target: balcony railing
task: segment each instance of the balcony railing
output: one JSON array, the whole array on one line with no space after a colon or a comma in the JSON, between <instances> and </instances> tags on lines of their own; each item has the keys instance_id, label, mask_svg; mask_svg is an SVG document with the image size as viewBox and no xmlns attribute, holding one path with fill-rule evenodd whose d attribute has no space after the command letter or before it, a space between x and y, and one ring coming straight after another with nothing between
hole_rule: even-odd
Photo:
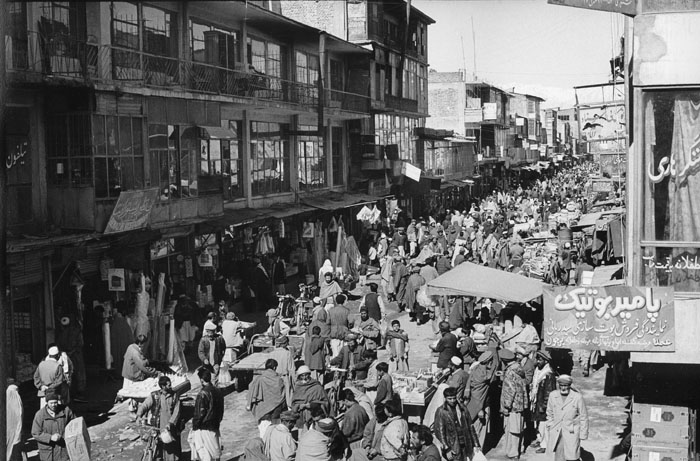
<instances>
[{"instance_id":1,"label":"balcony railing","mask_svg":"<svg viewBox=\"0 0 700 461\"><path fill-rule=\"evenodd\" d=\"M43 76L57 76L82 80L87 83L101 82L105 83L126 82L149 87L186 90L195 92L285 102L315 108L319 102L319 91L316 85L296 82L252 71L246 71L141 52L137 50L112 46L96 46L69 36L57 35L47 38L37 32L29 32L23 35L5 36L7 70L15 73L32 74ZM368 112L370 100L368 96L326 89L325 106L356 112Z\"/></svg>"},{"instance_id":2,"label":"balcony railing","mask_svg":"<svg viewBox=\"0 0 700 461\"><path fill-rule=\"evenodd\" d=\"M29 31L24 33L5 36L6 62L6 69L11 72L34 74L81 79L91 79L95 77L97 71L98 57L98 46L91 44L68 35L56 34L49 36L33 31Z\"/></svg>"}]
</instances>

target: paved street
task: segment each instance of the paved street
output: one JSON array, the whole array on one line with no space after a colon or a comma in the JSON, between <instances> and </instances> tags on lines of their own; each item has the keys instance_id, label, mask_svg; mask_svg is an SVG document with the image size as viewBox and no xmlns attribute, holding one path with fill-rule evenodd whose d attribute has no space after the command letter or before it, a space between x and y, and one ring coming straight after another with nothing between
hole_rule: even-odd
<instances>
[{"instance_id":1,"label":"paved street","mask_svg":"<svg viewBox=\"0 0 700 461\"><path fill-rule=\"evenodd\" d=\"M574 369L575 386L582 392L589 409L590 427L589 439L581 444L585 451L583 461L607 460L618 441L626 419L625 406L627 402L625 398L604 396L603 391L606 368L602 368L587 378L582 377L580 370ZM89 428L93 444L94 459L132 460L137 459L146 445L139 437L143 430L129 420L127 403L121 403L114 406L103 418L107 419ZM228 388L225 400L225 416L221 430L224 452L223 460L230 461L239 459L248 440L257 434L257 428L251 414L245 410L247 391L238 393ZM428 346L432 336L429 324L419 326L410 322L406 313L398 313L394 302L390 306L391 313L390 318L398 318L411 338L411 369L429 368L431 355ZM552 457L545 454L536 454L533 449L527 449L521 458L525 460L542 461ZM500 441L497 446L486 453L488 459L505 459ZM193 389L187 395L195 397L198 386L197 377L191 377ZM183 434L183 450L189 451L186 440L190 427L189 423ZM352 312L358 314L359 300L348 303ZM194 401L190 397L185 402L186 408L190 413ZM388 356L388 352L380 350L380 358ZM99 422L98 415L92 415L91 421ZM189 459L187 452L184 459Z\"/></svg>"}]
</instances>

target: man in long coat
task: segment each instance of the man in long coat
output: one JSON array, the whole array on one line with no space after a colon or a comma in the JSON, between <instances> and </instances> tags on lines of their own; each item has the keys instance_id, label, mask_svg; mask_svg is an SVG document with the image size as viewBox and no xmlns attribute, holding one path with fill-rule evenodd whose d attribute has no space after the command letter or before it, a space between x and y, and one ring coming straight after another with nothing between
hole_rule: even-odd
<instances>
[{"instance_id":1,"label":"man in long coat","mask_svg":"<svg viewBox=\"0 0 700 461\"><path fill-rule=\"evenodd\" d=\"M411 273L407 281L405 291L405 306L413 320L419 321L419 324L423 322L423 316L424 308L418 304L416 300L418 292L423 284L425 284L425 279L419 274L420 268L416 266L411 269Z\"/></svg>"},{"instance_id":2,"label":"man in long coat","mask_svg":"<svg viewBox=\"0 0 700 461\"><path fill-rule=\"evenodd\" d=\"M396 300L400 311L405 310L406 308L406 287L408 276L408 270L402 257L397 256L393 268L393 282L396 296Z\"/></svg>"},{"instance_id":3,"label":"man in long coat","mask_svg":"<svg viewBox=\"0 0 700 461\"><path fill-rule=\"evenodd\" d=\"M580 440L587 440L589 427L586 407L581 394L577 391L571 389L572 379L570 375L561 375L556 379L560 389L553 391L550 395L547 406L547 420L546 425L549 429L548 452L555 454L555 461L580 460Z\"/></svg>"}]
</instances>

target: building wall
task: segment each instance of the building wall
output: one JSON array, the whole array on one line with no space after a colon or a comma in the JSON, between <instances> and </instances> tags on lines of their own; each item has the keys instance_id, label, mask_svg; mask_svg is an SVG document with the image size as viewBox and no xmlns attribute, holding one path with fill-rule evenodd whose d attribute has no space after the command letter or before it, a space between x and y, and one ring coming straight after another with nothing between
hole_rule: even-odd
<instances>
[{"instance_id":1,"label":"building wall","mask_svg":"<svg viewBox=\"0 0 700 461\"><path fill-rule=\"evenodd\" d=\"M433 75L438 73L429 73L429 108L430 116L426 120L426 126L430 128L452 130L456 134L465 136L465 119L464 114L466 106L465 84L461 81L453 82L448 81L444 82L432 80Z\"/></svg>"}]
</instances>

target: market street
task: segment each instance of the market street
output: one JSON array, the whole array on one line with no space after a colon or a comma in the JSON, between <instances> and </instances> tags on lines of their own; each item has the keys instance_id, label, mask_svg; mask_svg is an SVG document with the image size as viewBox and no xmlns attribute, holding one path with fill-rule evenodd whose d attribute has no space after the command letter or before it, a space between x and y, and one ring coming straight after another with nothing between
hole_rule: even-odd
<instances>
[{"instance_id":1,"label":"market street","mask_svg":"<svg viewBox=\"0 0 700 461\"><path fill-rule=\"evenodd\" d=\"M623 397L605 397L603 392L607 367L603 367L584 379L579 368L573 370L574 386L583 394L589 413L590 431L588 440L583 442L583 461L606 460L611 458L614 448L619 442L626 423L627 415L626 409L627 399ZM126 460L138 459L146 444L140 439L133 440L143 429L129 420L128 406L125 402L116 405L112 410L114 414L102 423L89 428L95 459ZM245 410L248 391L236 392L229 387L225 400L225 415L221 427L221 432L224 449L223 461L238 460L248 439L257 436L257 425L251 413ZM398 313L395 303L390 303L390 320L398 319L411 338L411 365L414 369L430 367L431 353L427 345L434 341L429 324L419 325L409 321L408 313ZM536 453L529 447L520 458L525 461L550 461L551 455ZM487 459L504 459L503 441L499 440L498 445L486 453ZM355 316L359 315L359 301L350 301L348 305ZM199 386L196 376L191 376L192 388L189 395L195 395ZM183 433L183 450L188 450L186 442L191 423ZM388 360L388 351L380 351L380 359ZM368 292L359 289L354 292L358 294ZM378 281L377 276L371 277L369 281Z\"/></svg>"}]
</instances>

